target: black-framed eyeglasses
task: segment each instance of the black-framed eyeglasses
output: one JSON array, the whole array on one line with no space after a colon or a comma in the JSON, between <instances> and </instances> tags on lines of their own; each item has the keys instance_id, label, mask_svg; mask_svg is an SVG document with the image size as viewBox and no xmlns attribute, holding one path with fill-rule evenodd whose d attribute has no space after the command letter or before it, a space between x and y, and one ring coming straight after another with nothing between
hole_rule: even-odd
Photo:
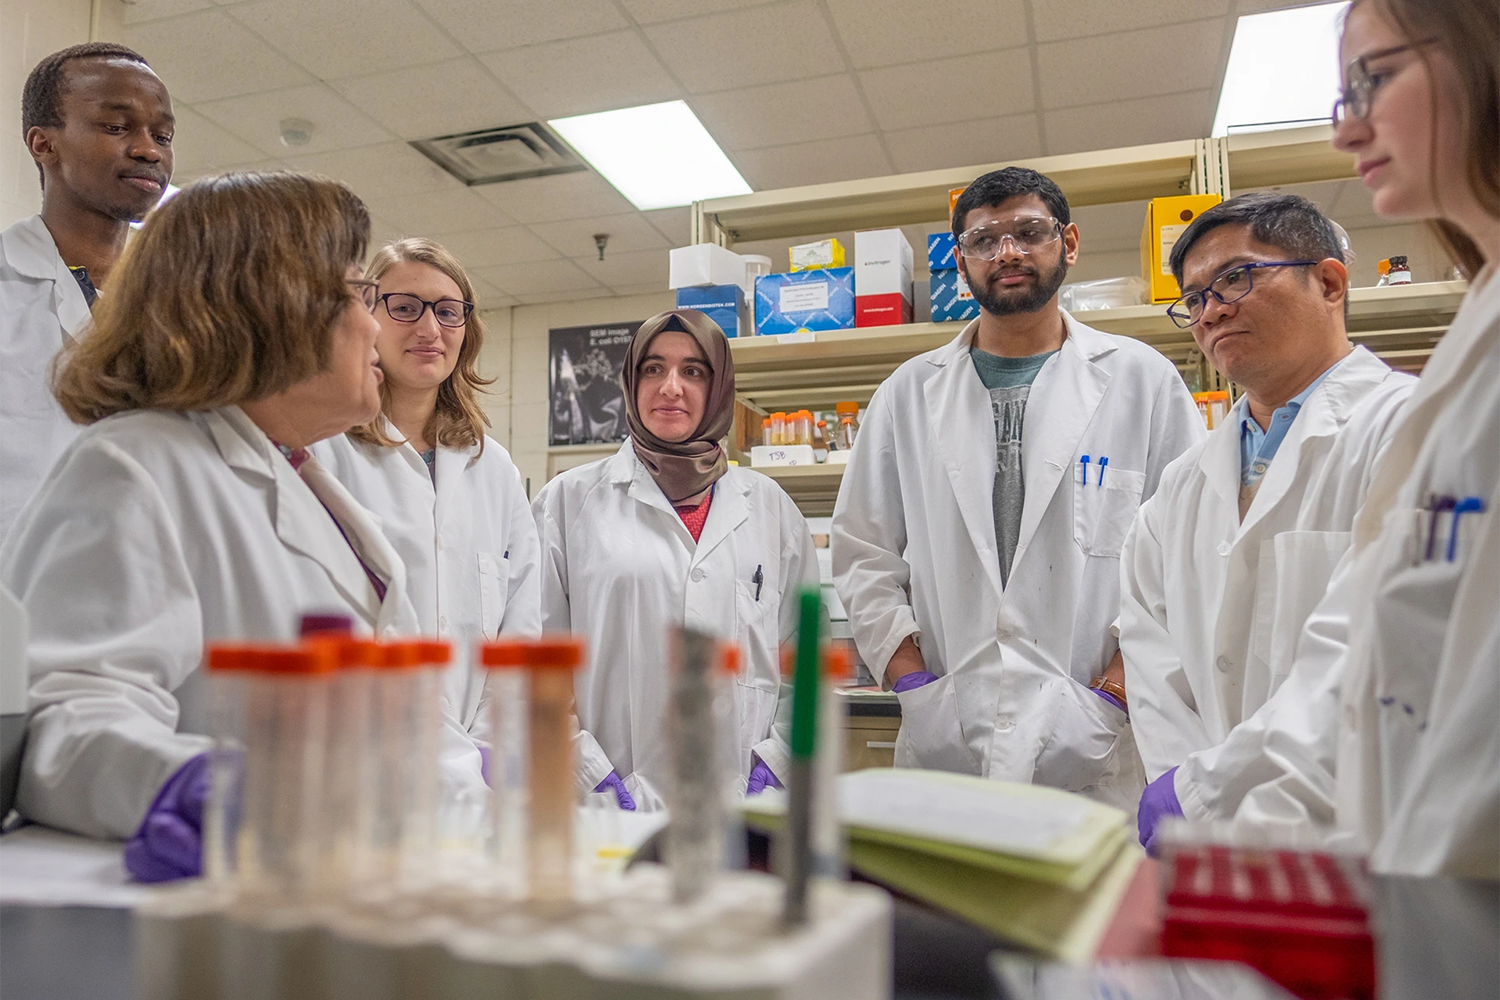
<instances>
[{"instance_id":1,"label":"black-framed eyeglasses","mask_svg":"<svg viewBox=\"0 0 1500 1000\"><path fill-rule=\"evenodd\" d=\"M1006 240L1010 240L1016 251L1023 256L1054 243L1061 237L1062 225L1053 217L1019 217L1004 225L992 226L978 226L961 234L957 241L960 252L964 257L991 262L1001 255Z\"/></svg>"},{"instance_id":2,"label":"black-framed eyeglasses","mask_svg":"<svg viewBox=\"0 0 1500 1000\"><path fill-rule=\"evenodd\" d=\"M464 326L473 309L473 303L461 299L445 298L434 301L428 301L409 293L386 293L377 298L384 303L386 311L392 320L403 323L414 323L420 320L425 311L430 308L439 325L450 328L458 328Z\"/></svg>"},{"instance_id":3,"label":"black-framed eyeglasses","mask_svg":"<svg viewBox=\"0 0 1500 1000\"><path fill-rule=\"evenodd\" d=\"M346 279L347 284L353 288L357 297L370 312L374 312L378 299L378 282L365 279Z\"/></svg>"},{"instance_id":4,"label":"black-framed eyeglasses","mask_svg":"<svg viewBox=\"0 0 1500 1000\"><path fill-rule=\"evenodd\" d=\"M1253 271L1263 268L1309 266L1316 265L1319 261L1301 260L1297 261L1270 261L1245 263L1227 269L1214 278L1206 289L1187 292L1168 307L1167 314L1179 328L1188 328L1200 321L1208 298L1211 297L1226 305L1239 301L1249 294L1253 287Z\"/></svg>"},{"instance_id":5,"label":"black-framed eyeglasses","mask_svg":"<svg viewBox=\"0 0 1500 1000\"><path fill-rule=\"evenodd\" d=\"M1361 120L1367 117L1370 111L1374 93L1393 76L1394 72L1371 72L1369 62L1420 48L1438 42L1436 37L1396 46L1365 54L1350 61L1346 69L1345 78L1347 82L1339 99L1335 101L1330 116L1335 126L1350 120Z\"/></svg>"}]
</instances>

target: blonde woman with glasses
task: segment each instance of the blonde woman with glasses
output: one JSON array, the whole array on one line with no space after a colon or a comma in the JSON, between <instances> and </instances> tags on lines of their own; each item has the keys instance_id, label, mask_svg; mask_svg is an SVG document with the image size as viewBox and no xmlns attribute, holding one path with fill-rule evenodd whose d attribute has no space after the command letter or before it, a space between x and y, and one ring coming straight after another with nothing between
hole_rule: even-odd
<instances>
[{"instance_id":1,"label":"blonde woman with glasses","mask_svg":"<svg viewBox=\"0 0 1500 1000\"><path fill-rule=\"evenodd\" d=\"M424 633L453 641L457 655L444 684L446 697L478 746L486 745L487 712L481 710L484 672L471 665L476 643L503 633L530 635L540 632L539 543L518 471L505 448L484 433L489 423L478 403L486 382L477 371L485 332L472 284L460 262L438 242L408 237L385 245L375 253L364 275L376 284L377 353L384 378L380 388L381 412L371 421L318 445L315 452L359 501L379 516L384 533L407 567L406 584Z\"/></svg>"}]
</instances>

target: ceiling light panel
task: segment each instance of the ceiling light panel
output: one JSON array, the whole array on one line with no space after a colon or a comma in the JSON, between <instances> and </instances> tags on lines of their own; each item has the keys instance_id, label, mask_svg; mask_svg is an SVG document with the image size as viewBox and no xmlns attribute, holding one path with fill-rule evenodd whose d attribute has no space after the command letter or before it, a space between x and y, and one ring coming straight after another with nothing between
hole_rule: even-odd
<instances>
[{"instance_id":1,"label":"ceiling light panel","mask_svg":"<svg viewBox=\"0 0 1500 1000\"><path fill-rule=\"evenodd\" d=\"M1305 125L1328 120L1330 109L1340 90L1341 76L1338 64L1338 36L1347 2L1333 2L1239 17L1212 130L1215 138L1234 132L1260 131Z\"/></svg>"},{"instance_id":2,"label":"ceiling light panel","mask_svg":"<svg viewBox=\"0 0 1500 1000\"><path fill-rule=\"evenodd\" d=\"M699 200L751 193L751 188L684 101L668 102L552 120L547 123L640 211L686 205Z\"/></svg>"}]
</instances>

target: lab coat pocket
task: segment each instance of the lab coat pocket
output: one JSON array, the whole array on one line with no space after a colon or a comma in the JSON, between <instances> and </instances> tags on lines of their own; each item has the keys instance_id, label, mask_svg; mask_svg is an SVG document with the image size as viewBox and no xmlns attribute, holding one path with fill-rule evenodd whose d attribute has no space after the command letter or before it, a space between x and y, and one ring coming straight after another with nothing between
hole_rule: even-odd
<instances>
[{"instance_id":1,"label":"lab coat pocket","mask_svg":"<svg viewBox=\"0 0 1500 1000\"><path fill-rule=\"evenodd\" d=\"M1082 466L1088 470L1089 485L1082 485L1081 476L1076 466L1073 487L1075 514L1075 540L1085 555L1117 558L1140 505L1145 482L1144 473L1110 467L1103 470L1103 485L1097 481L1101 470L1095 466Z\"/></svg>"},{"instance_id":2,"label":"lab coat pocket","mask_svg":"<svg viewBox=\"0 0 1500 1000\"><path fill-rule=\"evenodd\" d=\"M1278 534L1261 544L1258 563L1251 651L1268 669L1272 678L1285 678L1295 658L1296 644L1307 619L1323 597L1336 567L1350 543L1351 532L1287 531Z\"/></svg>"},{"instance_id":3,"label":"lab coat pocket","mask_svg":"<svg viewBox=\"0 0 1500 1000\"><path fill-rule=\"evenodd\" d=\"M897 694L901 709L902 719L895 746L895 766L925 768L971 774L980 774L979 762L965 740L959 718L952 675L944 675L925 685Z\"/></svg>"},{"instance_id":4,"label":"lab coat pocket","mask_svg":"<svg viewBox=\"0 0 1500 1000\"><path fill-rule=\"evenodd\" d=\"M740 580L736 582L736 626L735 637L746 659L744 669L747 675L763 677L772 684L779 681L777 618L772 612L774 591L762 585L759 600L756 595L757 585Z\"/></svg>"},{"instance_id":5,"label":"lab coat pocket","mask_svg":"<svg viewBox=\"0 0 1500 1000\"><path fill-rule=\"evenodd\" d=\"M1064 679L1052 695L1052 723L1047 740L1038 756L1033 782L1076 792L1097 784L1109 775L1112 754L1127 724L1126 715L1093 691L1070 679Z\"/></svg>"},{"instance_id":6,"label":"lab coat pocket","mask_svg":"<svg viewBox=\"0 0 1500 1000\"><path fill-rule=\"evenodd\" d=\"M508 595L508 583L509 563L507 559L495 557L492 553L480 552L477 557L479 580L481 623L484 635L488 638L493 638L497 635L502 623Z\"/></svg>"}]
</instances>

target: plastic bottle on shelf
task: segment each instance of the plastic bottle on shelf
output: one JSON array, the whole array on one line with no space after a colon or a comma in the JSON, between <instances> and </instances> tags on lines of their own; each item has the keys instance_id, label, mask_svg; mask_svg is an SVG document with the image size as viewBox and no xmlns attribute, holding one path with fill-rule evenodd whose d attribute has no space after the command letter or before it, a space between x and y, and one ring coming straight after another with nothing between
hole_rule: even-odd
<instances>
[{"instance_id":1,"label":"plastic bottle on shelf","mask_svg":"<svg viewBox=\"0 0 1500 1000\"><path fill-rule=\"evenodd\" d=\"M1403 255L1397 255L1389 258L1389 265L1388 284L1393 285L1412 284L1412 278L1407 257Z\"/></svg>"},{"instance_id":2,"label":"plastic bottle on shelf","mask_svg":"<svg viewBox=\"0 0 1500 1000\"><path fill-rule=\"evenodd\" d=\"M817 462L826 462L829 447L828 433L826 421L818 420L814 423L812 444L814 449L814 455Z\"/></svg>"},{"instance_id":3,"label":"plastic bottle on shelf","mask_svg":"<svg viewBox=\"0 0 1500 1000\"><path fill-rule=\"evenodd\" d=\"M813 442L812 431L813 422L811 412L805 409L797 412L795 420L796 434L796 439L793 443L800 445L812 446Z\"/></svg>"},{"instance_id":4,"label":"plastic bottle on shelf","mask_svg":"<svg viewBox=\"0 0 1500 1000\"><path fill-rule=\"evenodd\" d=\"M1377 270L1379 277L1375 287L1382 287L1389 284L1390 259L1383 259L1377 262Z\"/></svg>"},{"instance_id":5,"label":"plastic bottle on shelf","mask_svg":"<svg viewBox=\"0 0 1500 1000\"><path fill-rule=\"evenodd\" d=\"M783 412L776 412L771 415L771 445L782 446L788 443L787 434L787 415Z\"/></svg>"},{"instance_id":6,"label":"plastic bottle on shelf","mask_svg":"<svg viewBox=\"0 0 1500 1000\"><path fill-rule=\"evenodd\" d=\"M838 402L835 407L839 420L839 424L836 434L836 438L839 448L843 450L852 449L858 432L859 424L858 418L859 412L859 405L855 402Z\"/></svg>"},{"instance_id":7,"label":"plastic bottle on shelf","mask_svg":"<svg viewBox=\"0 0 1500 1000\"><path fill-rule=\"evenodd\" d=\"M766 446L770 446L774 443L772 439L773 435L773 423L771 417L763 418L762 425L762 439L761 443Z\"/></svg>"}]
</instances>

